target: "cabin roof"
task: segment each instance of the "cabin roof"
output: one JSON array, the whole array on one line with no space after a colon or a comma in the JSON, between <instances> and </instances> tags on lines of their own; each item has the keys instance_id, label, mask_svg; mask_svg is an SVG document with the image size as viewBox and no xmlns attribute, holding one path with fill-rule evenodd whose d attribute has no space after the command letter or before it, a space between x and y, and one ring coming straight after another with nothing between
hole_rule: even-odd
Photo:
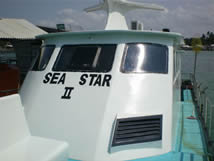
<instances>
[{"instance_id":1,"label":"cabin roof","mask_svg":"<svg viewBox=\"0 0 214 161\"><path fill-rule=\"evenodd\" d=\"M74 39L77 40L90 40L92 43L94 39L102 41L102 42L107 41L114 43L115 42L125 42L123 43L130 42L135 42L136 40L139 41L142 39L150 38L159 39L169 39L172 41L176 42L177 44L181 44L183 40L183 36L181 34L170 32L150 31L140 31L126 30L128 31L122 30L106 30L102 31L98 31L72 32L54 33L41 35L37 36L38 39L47 40L47 41L51 39L52 41L56 41L70 40Z\"/></svg>"}]
</instances>

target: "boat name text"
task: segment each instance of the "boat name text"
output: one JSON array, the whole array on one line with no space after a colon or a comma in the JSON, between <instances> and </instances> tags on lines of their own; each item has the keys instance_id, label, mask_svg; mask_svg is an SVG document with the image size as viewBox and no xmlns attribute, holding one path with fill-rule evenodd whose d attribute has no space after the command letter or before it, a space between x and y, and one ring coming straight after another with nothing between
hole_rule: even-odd
<instances>
[{"instance_id":1,"label":"boat name text","mask_svg":"<svg viewBox=\"0 0 214 161\"><path fill-rule=\"evenodd\" d=\"M61 96L61 99L71 99L71 96L70 96L73 89L74 91L74 87L65 87L65 91L63 96Z\"/></svg>"},{"instance_id":2,"label":"boat name text","mask_svg":"<svg viewBox=\"0 0 214 161\"><path fill-rule=\"evenodd\" d=\"M105 86L110 87L110 83L112 76L107 74L106 75L96 74L85 74L81 75L79 83L81 85L89 84L87 85L91 86Z\"/></svg>"},{"instance_id":3,"label":"boat name text","mask_svg":"<svg viewBox=\"0 0 214 161\"><path fill-rule=\"evenodd\" d=\"M83 86L84 85L95 86L110 87L110 83L112 78L112 76L108 74L103 75L101 74L83 74L80 76L79 85ZM65 84L66 74L67 73L58 73L60 72L52 73L50 72L45 75L43 82L45 84L49 83L50 84Z\"/></svg>"},{"instance_id":4,"label":"boat name text","mask_svg":"<svg viewBox=\"0 0 214 161\"><path fill-rule=\"evenodd\" d=\"M44 78L43 83L48 84L46 83L55 84L64 84L65 83L66 73L61 73L63 74L59 73L47 73L45 76L45 80Z\"/></svg>"}]
</instances>

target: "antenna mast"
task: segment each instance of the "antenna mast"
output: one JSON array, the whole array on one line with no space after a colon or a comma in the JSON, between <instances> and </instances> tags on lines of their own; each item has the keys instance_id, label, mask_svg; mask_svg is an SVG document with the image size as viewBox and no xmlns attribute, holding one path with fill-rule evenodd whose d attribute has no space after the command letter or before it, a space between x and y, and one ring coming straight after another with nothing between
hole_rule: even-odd
<instances>
[{"instance_id":1,"label":"antenna mast","mask_svg":"<svg viewBox=\"0 0 214 161\"><path fill-rule=\"evenodd\" d=\"M107 11L108 17L107 23L105 29L106 30L128 30L128 27L124 14L132 10L141 9L146 9L160 11L167 11L167 9L161 6L155 4L145 3L133 2L126 0L103 0L103 2L99 3L99 4L85 9L86 12L91 12L99 10L103 10Z\"/></svg>"}]
</instances>

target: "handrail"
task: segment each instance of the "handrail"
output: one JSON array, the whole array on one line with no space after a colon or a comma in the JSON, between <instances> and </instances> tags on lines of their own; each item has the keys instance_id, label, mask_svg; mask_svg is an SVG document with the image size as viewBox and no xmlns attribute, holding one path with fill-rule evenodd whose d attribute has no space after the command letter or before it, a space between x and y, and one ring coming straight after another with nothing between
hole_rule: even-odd
<instances>
[{"instance_id":1,"label":"handrail","mask_svg":"<svg viewBox=\"0 0 214 161\"><path fill-rule=\"evenodd\" d=\"M197 82L192 73L182 73L182 79L185 80L191 80L193 88L194 98L194 100L197 104L197 109L199 116L201 119L203 126L204 127L207 139L209 145L208 145L211 149L214 149L214 105L211 101L209 97L206 93L207 87L202 88L202 83ZM210 151L214 153L213 150Z\"/></svg>"},{"instance_id":2,"label":"handrail","mask_svg":"<svg viewBox=\"0 0 214 161\"><path fill-rule=\"evenodd\" d=\"M18 87L17 89L13 89L5 90L0 90L0 93L4 93L3 94L11 92L15 92L19 90Z\"/></svg>"}]
</instances>

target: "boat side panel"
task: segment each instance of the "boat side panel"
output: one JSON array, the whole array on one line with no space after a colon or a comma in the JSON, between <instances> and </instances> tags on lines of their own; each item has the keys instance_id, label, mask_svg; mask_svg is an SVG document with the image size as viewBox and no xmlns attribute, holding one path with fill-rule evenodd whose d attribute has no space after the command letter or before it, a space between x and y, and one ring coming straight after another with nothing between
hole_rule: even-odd
<instances>
[{"instance_id":1,"label":"boat side panel","mask_svg":"<svg viewBox=\"0 0 214 161\"><path fill-rule=\"evenodd\" d=\"M169 57L169 74L150 74L146 73L142 74L126 74L118 72L114 79L114 82L105 113L104 118L103 124L97 145L96 158L97 161L101 158L104 160L127 160L135 158L142 158L142 156L147 157L161 154L166 153L172 150L172 135L171 131L172 125L172 104L173 106L172 98L173 94L172 81L172 77L171 77L173 66L172 59L173 61L173 56L170 52ZM163 135L162 141L158 141L146 143L134 144L116 147L111 147L111 143L109 143L109 134L112 138L114 123L117 118L121 118L141 116L146 116L157 115L159 114L163 115ZM120 69L120 63L115 63L116 69ZM169 47L169 51L172 52L172 47ZM122 53L118 59L121 60L122 58Z\"/></svg>"},{"instance_id":2,"label":"boat side panel","mask_svg":"<svg viewBox=\"0 0 214 161\"><path fill-rule=\"evenodd\" d=\"M31 131L33 135L46 137L61 140L65 140L70 143L70 157L75 158L81 158L81 160L85 160L88 158L93 158L95 152L97 139L99 132L100 126L102 126L102 121L104 112L110 89L107 87L91 86L87 85L83 86L79 85L80 78L83 73L77 72L78 73L63 72L54 72L51 70L57 56L59 49L56 49L45 71L36 72L34 71L29 72L21 91L24 106L27 120ZM54 73L60 78L65 73L65 83L58 83L56 79L52 80ZM71 99L63 99L63 96L67 95L66 88L73 88L70 94ZM47 83L45 83L47 74L52 74L52 76ZM83 151L85 155L82 155Z\"/></svg>"},{"instance_id":3,"label":"boat side panel","mask_svg":"<svg viewBox=\"0 0 214 161\"><path fill-rule=\"evenodd\" d=\"M180 53L176 52L176 50L174 50L173 59L173 93L173 106L172 115L172 137L173 135L172 142L174 144L172 144L174 148L176 147L177 142L176 138L178 134L179 135L177 132L178 128L178 120L180 116L178 116L182 113L180 112L181 110L181 60Z\"/></svg>"}]
</instances>

